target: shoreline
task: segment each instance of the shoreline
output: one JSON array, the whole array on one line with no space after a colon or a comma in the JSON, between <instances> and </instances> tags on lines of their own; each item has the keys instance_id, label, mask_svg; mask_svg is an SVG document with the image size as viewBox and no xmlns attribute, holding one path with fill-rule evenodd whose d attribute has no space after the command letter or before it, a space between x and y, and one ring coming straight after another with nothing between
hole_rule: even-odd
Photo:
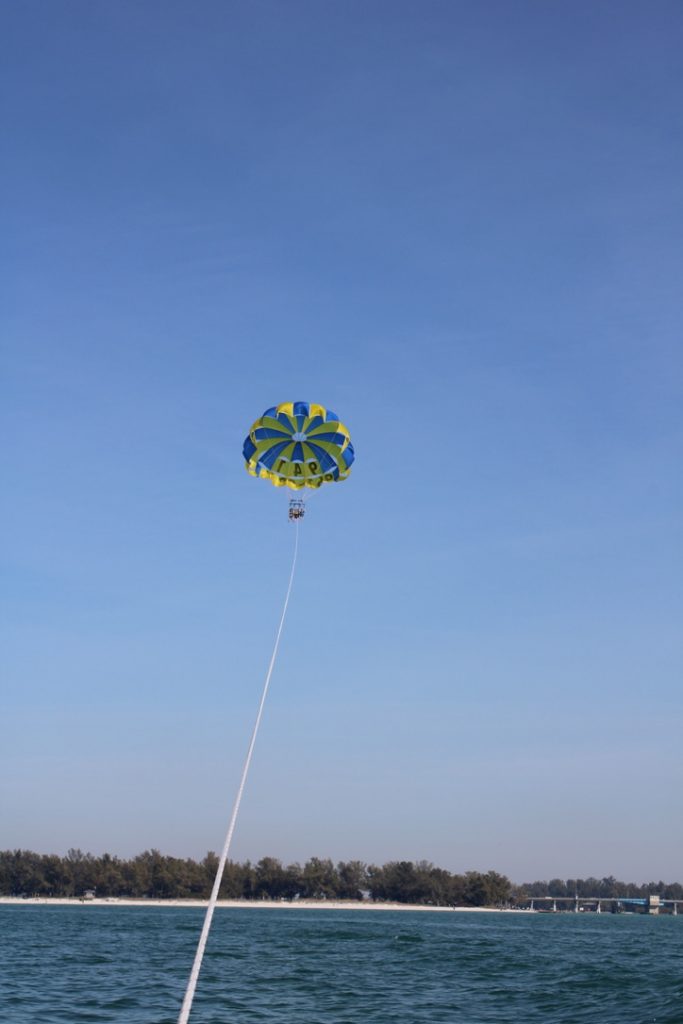
<instances>
[{"instance_id":1,"label":"shoreline","mask_svg":"<svg viewBox=\"0 0 683 1024\"><path fill-rule=\"evenodd\" d=\"M218 900L216 909L276 909L289 910L298 909L321 910L388 911L488 913L537 913L529 909L504 909L488 907L463 907L430 906L392 902L378 903L359 901L319 900L271 901L267 900ZM77 897L10 897L0 896L0 905L31 906L83 906L130 907L206 908L209 900L181 899L140 899L115 897L84 899Z\"/></svg>"}]
</instances>

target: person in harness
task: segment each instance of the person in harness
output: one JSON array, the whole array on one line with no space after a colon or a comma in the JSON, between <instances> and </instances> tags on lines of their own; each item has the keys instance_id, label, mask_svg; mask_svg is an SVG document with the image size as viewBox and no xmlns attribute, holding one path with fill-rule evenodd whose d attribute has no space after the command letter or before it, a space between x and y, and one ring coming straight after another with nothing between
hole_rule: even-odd
<instances>
[{"instance_id":1,"label":"person in harness","mask_svg":"<svg viewBox=\"0 0 683 1024\"><path fill-rule=\"evenodd\" d=\"M297 521L303 518L305 514L305 507L304 502L300 499L290 499L288 517L290 521Z\"/></svg>"}]
</instances>

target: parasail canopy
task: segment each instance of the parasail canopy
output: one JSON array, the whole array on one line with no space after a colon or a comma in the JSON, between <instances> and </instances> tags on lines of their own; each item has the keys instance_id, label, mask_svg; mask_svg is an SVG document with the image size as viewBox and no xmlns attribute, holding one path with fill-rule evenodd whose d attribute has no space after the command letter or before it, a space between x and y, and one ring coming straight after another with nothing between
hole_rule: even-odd
<instances>
[{"instance_id":1,"label":"parasail canopy","mask_svg":"<svg viewBox=\"0 0 683 1024\"><path fill-rule=\"evenodd\" d=\"M304 488L318 488L324 483L337 482L348 478L355 455L348 430L335 413L318 404L302 402L287 402L268 409L252 426L243 446L243 450L247 471L253 476L268 480L276 487L284 486L297 490Z\"/></svg>"}]
</instances>

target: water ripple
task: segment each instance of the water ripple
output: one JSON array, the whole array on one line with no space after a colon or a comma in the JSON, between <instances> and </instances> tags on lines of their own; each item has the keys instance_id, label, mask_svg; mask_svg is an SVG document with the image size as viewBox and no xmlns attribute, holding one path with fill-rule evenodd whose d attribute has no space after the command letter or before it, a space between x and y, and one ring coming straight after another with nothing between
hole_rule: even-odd
<instances>
[{"instance_id":1,"label":"water ripple","mask_svg":"<svg viewBox=\"0 0 683 1024\"><path fill-rule=\"evenodd\" d=\"M244 909L217 912L193 1008L193 1024L404 1024L683 1024L683 918L601 915L497 915ZM0 910L0 1019L3 1024L76 1024L86 1021L107 1024L175 1024L202 919L202 910L174 908L2 906Z\"/></svg>"}]
</instances>

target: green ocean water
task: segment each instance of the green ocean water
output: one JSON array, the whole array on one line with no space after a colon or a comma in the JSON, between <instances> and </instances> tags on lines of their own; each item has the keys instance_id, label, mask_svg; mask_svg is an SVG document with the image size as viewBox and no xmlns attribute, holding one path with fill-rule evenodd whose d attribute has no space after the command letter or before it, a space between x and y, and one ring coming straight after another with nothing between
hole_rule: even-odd
<instances>
[{"instance_id":1,"label":"green ocean water","mask_svg":"<svg viewBox=\"0 0 683 1024\"><path fill-rule=\"evenodd\" d=\"M193 1024L383 1024L530 1024L683 1024L683 917L569 914L548 915L334 911L241 908L217 910L191 1017ZM123 1024L175 1024L203 917L202 910L183 908L0 906L0 1021L10 1024L76 1024L80 1022L119 1022Z\"/></svg>"}]
</instances>

